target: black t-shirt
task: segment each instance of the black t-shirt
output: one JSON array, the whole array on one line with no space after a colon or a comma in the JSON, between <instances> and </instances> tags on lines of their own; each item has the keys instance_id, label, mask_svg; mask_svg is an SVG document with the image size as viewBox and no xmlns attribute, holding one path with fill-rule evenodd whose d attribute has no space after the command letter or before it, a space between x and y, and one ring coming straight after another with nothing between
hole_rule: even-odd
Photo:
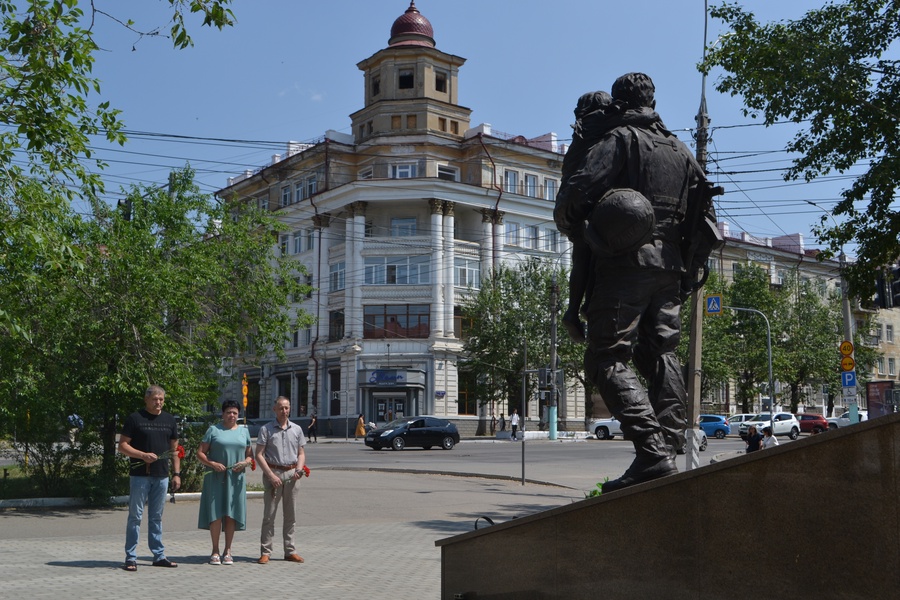
<instances>
[{"instance_id":1,"label":"black t-shirt","mask_svg":"<svg viewBox=\"0 0 900 600\"><path fill-rule=\"evenodd\" d=\"M142 408L128 416L124 424L121 434L131 439L130 445L135 449L160 455L170 450L171 440L178 440L178 435L176 421L172 415L163 411L158 415L154 415ZM131 458L130 476L141 476L167 477L169 473L168 462L168 457L156 461L149 465L143 461Z\"/></svg>"}]
</instances>

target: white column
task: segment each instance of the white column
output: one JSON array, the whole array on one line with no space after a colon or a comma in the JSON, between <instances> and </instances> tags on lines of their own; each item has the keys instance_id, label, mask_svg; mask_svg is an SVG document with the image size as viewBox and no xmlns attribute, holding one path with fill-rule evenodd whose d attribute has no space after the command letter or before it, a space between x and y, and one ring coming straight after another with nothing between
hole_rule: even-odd
<instances>
[{"instance_id":1,"label":"white column","mask_svg":"<svg viewBox=\"0 0 900 600\"><path fill-rule=\"evenodd\" d=\"M432 292L432 304L430 317L431 323L431 333L434 338L443 336L444 318L444 304L442 291L446 272L444 261L443 242L443 201L431 199L429 203L431 210L431 220L430 225L432 240L432 268L431 272Z\"/></svg>"},{"instance_id":2,"label":"white column","mask_svg":"<svg viewBox=\"0 0 900 600\"><path fill-rule=\"evenodd\" d=\"M349 204L349 217L345 228L346 234L345 254L347 262L347 286L345 298L345 329L346 337L353 338L361 338L363 334L362 291L362 286L364 279L364 262L362 256L365 240L365 212L367 203L359 201Z\"/></svg>"},{"instance_id":3,"label":"white column","mask_svg":"<svg viewBox=\"0 0 900 600\"><path fill-rule=\"evenodd\" d=\"M445 337L454 337L454 291L455 269L454 202L445 201L443 210L444 264L442 271L442 278L444 282L444 314L445 318L444 327Z\"/></svg>"},{"instance_id":4,"label":"white column","mask_svg":"<svg viewBox=\"0 0 900 600\"><path fill-rule=\"evenodd\" d=\"M481 276L482 280L487 278L492 269L493 261L493 211L489 209L482 209L482 242L480 258L481 272Z\"/></svg>"}]
</instances>

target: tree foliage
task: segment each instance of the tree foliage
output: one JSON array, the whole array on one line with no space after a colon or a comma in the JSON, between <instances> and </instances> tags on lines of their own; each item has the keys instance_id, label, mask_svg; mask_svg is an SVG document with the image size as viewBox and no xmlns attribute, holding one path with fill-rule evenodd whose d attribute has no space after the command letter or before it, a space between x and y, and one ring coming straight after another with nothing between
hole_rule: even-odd
<instances>
[{"instance_id":1,"label":"tree foliage","mask_svg":"<svg viewBox=\"0 0 900 600\"><path fill-rule=\"evenodd\" d=\"M101 1L57 0L0 0L0 139L0 284L26 287L37 274L33 267L65 269L82 268L84 256L65 234L59 223L71 218L71 202L77 197L89 204L104 190L99 173L106 165L92 156L90 137L101 136L114 143L125 144L119 110L100 100L100 80L92 72L97 45L91 27L96 16L112 14L100 10ZM185 13L202 15L203 25L221 28L234 23L229 0L167 0L172 9L171 40L180 49L192 44L185 23ZM0 305L0 334L21 336L27 329L5 305Z\"/></svg>"},{"instance_id":2,"label":"tree foliage","mask_svg":"<svg viewBox=\"0 0 900 600\"><path fill-rule=\"evenodd\" d=\"M122 210L97 202L93 218L67 222L65 234L85 256L81 270L37 269L34 278L18 290L0 289L0 301L22 316L28 334L17 340L8 335L0 339L0 363L8 366L0 385L0 410L23 432L28 418L32 432L75 411L84 418L86 427L101 431L105 463L111 466L115 450L115 435L123 417L139 407L144 388L154 382L167 389L167 411L194 415L218 397L220 381L217 371L223 358L246 352L251 336L258 348L280 350L290 330L310 324L310 316L286 310L292 296L299 297L310 290L298 282L301 265L275 255L271 232L277 225L261 211L244 205L225 206L198 192L189 169L172 176L169 188L134 189Z\"/></svg>"},{"instance_id":3,"label":"tree foliage","mask_svg":"<svg viewBox=\"0 0 900 600\"><path fill-rule=\"evenodd\" d=\"M462 302L462 313L472 323L464 347L467 357L466 368L475 373L476 394L480 404L498 402L502 408L517 408L522 415L522 368L531 370L550 365L551 332L550 321L550 294L552 278L555 274L558 283L567 281L565 272L534 259L514 265L502 265L482 280L480 289ZM584 380L581 366L584 347L571 342L560 327L558 334L558 357L566 377L575 377ZM536 377L530 377L526 392L530 399L536 388ZM524 360L527 344L527 366Z\"/></svg>"},{"instance_id":4,"label":"tree foliage","mask_svg":"<svg viewBox=\"0 0 900 600\"><path fill-rule=\"evenodd\" d=\"M800 154L784 178L811 180L834 171L842 173L864 164L866 172L856 177L833 212L844 217L840 225L832 225L825 215L816 233L831 246L826 256L832 256L850 241L858 244L858 261L846 271L853 295L870 296L873 290L874 272L900 256L900 215L895 204L900 180L900 61L894 59L900 34L900 2L896 0L845 0L808 12L801 19L764 24L757 21L752 13L733 3L711 9L712 16L722 20L731 30L710 46L702 70L722 67L726 73L716 83L717 90L744 98L746 115L761 116L766 126L787 119L802 126L785 149Z\"/></svg>"}]
</instances>

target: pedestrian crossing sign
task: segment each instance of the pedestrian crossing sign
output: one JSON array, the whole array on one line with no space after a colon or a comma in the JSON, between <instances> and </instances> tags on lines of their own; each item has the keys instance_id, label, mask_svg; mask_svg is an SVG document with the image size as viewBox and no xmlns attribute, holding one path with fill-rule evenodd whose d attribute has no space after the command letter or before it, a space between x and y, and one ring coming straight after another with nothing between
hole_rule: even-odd
<instances>
[{"instance_id":1,"label":"pedestrian crossing sign","mask_svg":"<svg viewBox=\"0 0 900 600\"><path fill-rule=\"evenodd\" d=\"M722 315L722 299L721 295L706 295L705 298L706 308L705 312L709 315Z\"/></svg>"}]
</instances>

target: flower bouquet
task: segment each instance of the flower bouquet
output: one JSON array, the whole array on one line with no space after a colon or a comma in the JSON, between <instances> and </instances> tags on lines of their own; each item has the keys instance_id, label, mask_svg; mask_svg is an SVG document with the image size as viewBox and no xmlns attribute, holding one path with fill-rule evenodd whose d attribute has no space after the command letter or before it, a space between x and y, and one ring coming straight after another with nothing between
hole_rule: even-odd
<instances>
[{"instance_id":1,"label":"flower bouquet","mask_svg":"<svg viewBox=\"0 0 900 600\"><path fill-rule=\"evenodd\" d=\"M183 446L179 444L174 451L170 449L163 452L157 455L157 460L152 463L146 463L142 460L133 458L131 460L132 465L136 466L141 463L145 463L147 475L149 473L151 465L160 460L167 460L176 454L179 459L185 458L185 450Z\"/></svg>"}]
</instances>

